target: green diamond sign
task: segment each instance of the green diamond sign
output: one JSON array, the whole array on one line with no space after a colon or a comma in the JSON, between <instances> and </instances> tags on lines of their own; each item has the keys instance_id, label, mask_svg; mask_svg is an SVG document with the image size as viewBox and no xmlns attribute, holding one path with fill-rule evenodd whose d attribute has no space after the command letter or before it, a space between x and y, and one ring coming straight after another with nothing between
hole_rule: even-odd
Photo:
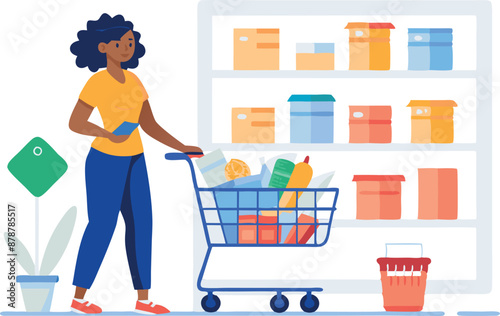
<instances>
[{"instance_id":1,"label":"green diamond sign","mask_svg":"<svg viewBox=\"0 0 500 316\"><path fill-rule=\"evenodd\" d=\"M68 167L64 159L45 141L39 137L35 137L9 162L8 169L17 180L28 189L28 191L36 197L42 196L66 171Z\"/></svg>"}]
</instances>

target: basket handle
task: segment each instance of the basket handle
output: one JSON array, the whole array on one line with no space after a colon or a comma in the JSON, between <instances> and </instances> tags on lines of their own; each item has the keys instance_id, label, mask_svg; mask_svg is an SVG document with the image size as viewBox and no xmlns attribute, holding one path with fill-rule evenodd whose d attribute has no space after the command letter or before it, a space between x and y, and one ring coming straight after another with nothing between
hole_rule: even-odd
<instances>
[{"instance_id":1,"label":"basket handle","mask_svg":"<svg viewBox=\"0 0 500 316\"><path fill-rule=\"evenodd\" d=\"M421 251L421 257L423 257L423 247L422 243L386 243L385 246L385 251L386 249L385 256L386 258L388 254L388 250L389 246L420 246Z\"/></svg>"}]
</instances>

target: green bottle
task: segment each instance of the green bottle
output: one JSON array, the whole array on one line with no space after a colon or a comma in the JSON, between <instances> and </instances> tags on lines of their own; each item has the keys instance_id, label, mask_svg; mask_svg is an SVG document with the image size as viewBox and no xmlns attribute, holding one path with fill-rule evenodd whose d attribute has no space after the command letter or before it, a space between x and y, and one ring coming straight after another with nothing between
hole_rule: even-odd
<instances>
[{"instance_id":1,"label":"green bottle","mask_svg":"<svg viewBox=\"0 0 500 316\"><path fill-rule=\"evenodd\" d=\"M278 159L275 164L269 183L269 188L286 188L294 169L295 165L294 163L288 160L284 159ZM279 197L281 198L283 192L280 192Z\"/></svg>"}]
</instances>

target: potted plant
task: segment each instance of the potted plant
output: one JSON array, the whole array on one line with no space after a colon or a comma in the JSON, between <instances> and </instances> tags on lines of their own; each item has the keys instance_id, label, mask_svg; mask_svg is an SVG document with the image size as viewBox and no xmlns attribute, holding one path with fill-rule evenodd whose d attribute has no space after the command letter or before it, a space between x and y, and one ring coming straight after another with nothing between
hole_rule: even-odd
<instances>
[{"instance_id":1,"label":"potted plant","mask_svg":"<svg viewBox=\"0 0 500 316\"><path fill-rule=\"evenodd\" d=\"M34 262L28 250L17 237L9 237L6 232L5 239L9 242L14 241L14 251L17 256L17 261L29 275L18 275L15 280L20 283L25 306L28 312L49 312L52 300L55 283L60 279L57 275L50 275L62 256L70 240L76 219L77 211L75 206L70 208L58 223L47 245L41 265L39 265L39 198L67 171L67 165L63 158L59 156L52 147L41 138L35 137L9 162L8 167L13 176L21 182L35 198L35 209L34 213L35 223L34 231L35 235L35 243Z\"/></svg>"}]
</instances>

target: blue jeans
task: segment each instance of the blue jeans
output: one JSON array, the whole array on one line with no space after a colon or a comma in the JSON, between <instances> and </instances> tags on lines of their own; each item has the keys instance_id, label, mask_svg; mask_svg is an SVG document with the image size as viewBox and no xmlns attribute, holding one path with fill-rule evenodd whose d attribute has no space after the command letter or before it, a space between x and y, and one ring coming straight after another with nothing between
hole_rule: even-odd
<instances>
[{"instance_id":1,"label":"blue jeans","mask_svg":"<svg viewBox=\"0 0 500 316\"><path fill-rule=\"evenodd\" d=\"M73 285L88 289L93 283L112 238L120 211L121 211L126 227L125 241L128 261L133 283L135 289L149 289L151 281L152 210L148 177L145 163L144 154L126 157L109 155L92 148L86 160L85 171L87 197L88 217L89 221L82 239L76 264Z\"/></svg>"}]
</instances>

